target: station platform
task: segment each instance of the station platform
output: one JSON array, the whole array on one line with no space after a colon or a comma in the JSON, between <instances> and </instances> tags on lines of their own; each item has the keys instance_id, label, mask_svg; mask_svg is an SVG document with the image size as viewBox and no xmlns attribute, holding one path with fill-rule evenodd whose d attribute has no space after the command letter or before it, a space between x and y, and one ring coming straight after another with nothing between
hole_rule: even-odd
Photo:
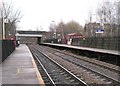
<instances>
[{"instance_id":1,"label":"station platform","mask_svg":"<svg viewBox=\"0 0 120 86\"><path fill-rule=\"evenodd\" d=\"M58 44L48 43L44 43L42 44L49 45L57 46L64 47L74 49L84 50L96 52L104 53L116 55L120 55L120 51L115 50L111 50L101 49L86 47L76 46L64 44Z\"/></svg>"},{"instance_id":2,"label":"station platform","mask_svg":"<svg viewBox=\"0 0 120 86\"><path fill-rule=\"evenodd\" d=\"M5 60L4 62L0 64L0 77L3 77L0 80L0 84L2 84L4 86L4 85L6 86L6 84L20 84L24 85L25 84L36 86L41 86L41 85L43 86L44 84L44 83L39 72L38 71L37 67L30 51L28 47L26 46L28 45L22 44L20 46L16 48L14 52L6 59Z\"/></svg>"}]
</instances>

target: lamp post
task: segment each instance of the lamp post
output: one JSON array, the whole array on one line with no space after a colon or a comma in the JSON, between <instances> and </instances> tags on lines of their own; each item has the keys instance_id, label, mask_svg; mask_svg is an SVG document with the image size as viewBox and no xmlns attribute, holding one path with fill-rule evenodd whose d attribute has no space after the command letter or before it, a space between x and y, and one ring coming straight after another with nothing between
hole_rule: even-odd
<instances>
[{"instance_id":1,"label":"lamp post","mask_svg":"<svg viewBox=\"0 0 120 86\"><path fill-rule=\"evenodd\" d=\"M55 25L55 21L52 21L53 23L54 35L55 40L57 37L57 35Z\"/></svg>"},{"instance_id":2,"label":"lamp post","mask_svg":"<svg viewBox=\"0 0 120 86\"><path fill-rule=\"evenodd\" d=\"M4 13L2 9L2 18L3 16L2 24L3 28L2 26L2 39L5 39L5 26L4 21L5 23L4 18Z\"/></svg>"},{"instance_id":3,"label":"lamp post","mask_svg":"<svg viewBox=\"0 0 120 86\"><path fill-rule=\"evenodd\" d=\"M64 44L64 42L65 36L63 35L65 35L64 32L64 24L62 23L60 23L61 34L62 38L61 36L62 40L62 44Z\"/></svg>"},{"instance_id":4,"label":"lamp post","mask_svg":"<svg viewBox=\"0 0 120 86\"><path fill-rule=\"evenodd\" d=\"M20 38L18 36L19 34L17 32L17 28L16 27L15 32L16 44L17 48L18 47L20 43ZM16 23L20 22L21 21L16 21Z\"/></svg>"}]
</instances>

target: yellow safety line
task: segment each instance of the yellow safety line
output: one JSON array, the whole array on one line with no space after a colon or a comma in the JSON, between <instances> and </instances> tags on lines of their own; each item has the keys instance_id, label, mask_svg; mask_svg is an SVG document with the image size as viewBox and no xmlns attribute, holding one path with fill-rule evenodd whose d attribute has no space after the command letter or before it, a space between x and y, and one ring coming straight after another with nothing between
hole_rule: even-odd
<instances>
[{"instance_id":1,"label":"yellow safety line","mask_svg":"<svg viewBox=\"0 0 120 86\"><path fill-rule=\"evenodd\" d=\"M38 70L37 66L33 57L32 58L32 62L34 66L34 67L36 70L36 74L40 84L40 86L45 86L45 84L41 76L41 75Z\"/></svg>"}]
</instances>

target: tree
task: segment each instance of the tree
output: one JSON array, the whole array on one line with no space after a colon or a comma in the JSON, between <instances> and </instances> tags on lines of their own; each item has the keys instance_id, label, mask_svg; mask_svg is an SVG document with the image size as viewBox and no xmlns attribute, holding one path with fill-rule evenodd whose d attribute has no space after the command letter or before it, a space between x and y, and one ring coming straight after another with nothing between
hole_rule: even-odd
<instances>
[{"instance_id":1,"label":"tree","mask_svg":"<svg viewBox=\"0 0 120 86\"><path fill-rule=\"evenodd\" d=\"M118 10L117 13L117 17L118 25L120 25L120 0L117 5Z\"/></svg>"},{"instance_id":2,"label":"tree","mask_svg":"<svg viewBox=\"0 0 120 86\"><path fill-rule=\"evenodd\" d=\"M59 22L58 26L56 28L57 33L58 35L57 34L58 38L65 39L65 24L62 20L61 22Z\"/></svg>"},{"instance_id":3,"label":"tree","mask_svg":"<svg viewBox=\"0 0 120 86\"><path fill-rule=\"evenodd\" d=\"M19 9L15 10L14 11L12 3L2 2L1 1L1 6L0 11L2 19L2 23L4 18L4 20L7 20L7 23L4 24L5 28L5 37L9 37L10 36L8 35L15 36L16 28L16 23L20 21L19 20L22 18L22 14L20 10Z\"/></svg>"},{"instance_id":4,"label":"tree","mask_svg":"<svg viewBox=\"0 0 120 86\"><path fill-rule=\"evenodd\" d=\"M83 31L83 27L80 25L78 25L80 24L74 21L71 21L69 22L65 25L65 30L64 28L65 35L71 33L82 33Z\"/></svg>"},{"instance_id":5,"label":"tree","mask_svg":"<svg viewBox=\"0 0 120 86\"><path fill-rule=\"evenodd\" d=\"M117 32L119 37L120 35L120 0L117 4L117 10L118 8L117 13L117 26L118 24L117 28Z\"/></svg>"},{"instance_id":6,"label":"tree","mask_svg":"<svg viewBox=\"0 0 120 86\"><path fill-rule=\"evenodd\" d=\"M56 28L57 26L53 20L51 24L50 24L49 28L50 34L49 32L49 37L46 38L50 39L56 39L56 31L57 33Z\"/></svg>"},{"instance_id":7,"label":"tree","mask_svg":"<svg viewBox=\"0 0 120 86\"><path fill-rule=\"evenodd\" d=\"M50 37L53 38L58 38L63 39L66 37L64 36L70 33L83 33L83 27L80 25L78 25L80 24L74 21L71 21L65 24L63 21L59 22L58 25L52 24L51 24L49 28L51 34ZM55 34L54 35L54 33L55 33Z\"/></svg>"},{"instance_id":8,"label":"tree","mask_svg":"<svg viewBox=\"0 0 120 86\"><path fill-rule=\"evenodd\" d=\"M117 29L116 27L117 23L117 6L116 8L117 4L118 3L114 2L113 3L108 1L106 2L102 2L104 3L100 6L99 7L97 10L98 20L103 28L104 30L105 28L105 32L107 36L111 36L111 37L115 35L116 35ZM108 26L109 24L109 28ZM106 26L108 27L105 27Z\"/></svg>"},{"instance_id":9,"label":"tree","mask_svg":"<svg viewBox=\"0 0 120 86\"><path fill-rule=\"evenodd\" d=\"M103 2L103 4L97 9L97 13L100 23L107 23L107 24L112 22L112 16L113 18L112 14L113 10L113 6L111 2L110 4L109 0L108 2Z\"/></svg>"}]
</instances>

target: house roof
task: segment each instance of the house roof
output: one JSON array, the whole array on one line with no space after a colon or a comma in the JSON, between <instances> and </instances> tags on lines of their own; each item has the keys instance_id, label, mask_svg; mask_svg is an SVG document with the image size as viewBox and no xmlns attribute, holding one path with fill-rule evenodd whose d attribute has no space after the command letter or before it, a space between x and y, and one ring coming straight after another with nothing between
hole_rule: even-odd
<instances>
[{"instance_id":1,"label":"house roof","mask_svg":"<svg viewBox=\"0 0 120 86\"><path fill-rule=\"evenodd\" d=\"M81 34L77 33L69 33L71 34L67 34L66 36L71 36L76 35L80 35L83 36Z\"/></svg>"}]
</instances>

